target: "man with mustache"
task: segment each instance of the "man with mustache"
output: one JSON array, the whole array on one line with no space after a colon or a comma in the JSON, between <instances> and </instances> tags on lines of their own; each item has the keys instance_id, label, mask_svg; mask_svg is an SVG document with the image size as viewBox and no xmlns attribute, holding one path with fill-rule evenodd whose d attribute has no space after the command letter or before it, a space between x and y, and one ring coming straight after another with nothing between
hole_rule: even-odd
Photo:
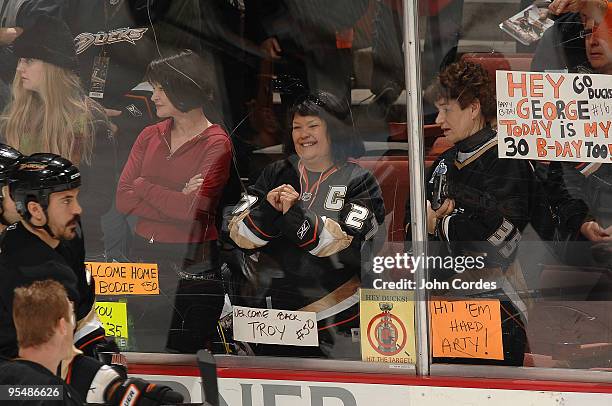
<instances>
[{"instance_id":1,"label":"man with mustache","mask_svg":"<svg viewBox=\"0 0 612 406\"><path fill-rule=\"evenodd\" d=\"M96 346L105 343L104 330L96 315L94 307L95 294L93 281L84 268L84 245L79 222L82 210L78 202L78 195L81 184L81 173L71 162L57 155L44 153L21 158L12 172L8 173L7 187L3 187L3 192L10 192L6 204L13 202L17 213L7 209L8 221L15 222L4 230L0 245L0 313L5 313L0 316L0 357L15 358L18 350L11 310L14 288L50 278L59 282L64 286L74 306L77 322L74 337L76 355L82 351L88 355L96 355ZM98 360L83 356L75 358L75 364L84 364L91 373L79 372L76 384L88 389L89 385L79 383L79 378L89 375L95 375L101 364ZM108 381L119 378L120 374L113 370L105 370L100 374ZM84 368L80 365L77 370Z\"/></svg>"},{"instance_id":2,"label":"man with mustache","mask_svg":"<svg viewBox=\"0 0 612 406\"><path fill-rule=\"evenodd\" d=\"M9 191L21 220L6 229L0 245L0 269L5 268L2 279L11 278L13 283L5 284L10 289L23 283L41 279L43 274L61 282L66 288L74 304L78 322L75 339L78 348L88 354L93 355L95 345L104 340L104 331L101 324L97 319L93 306L95 300L94 285L84 266L84 246L79 221L82 210L78 200L79 189L81 185L81 175L78 169L69 161L55 154L41 153L22 159L17 170L9 178ZM9 356L14 356L15 347L11 348L0 341L0 353Z\"/></svg>"}]
</instances>

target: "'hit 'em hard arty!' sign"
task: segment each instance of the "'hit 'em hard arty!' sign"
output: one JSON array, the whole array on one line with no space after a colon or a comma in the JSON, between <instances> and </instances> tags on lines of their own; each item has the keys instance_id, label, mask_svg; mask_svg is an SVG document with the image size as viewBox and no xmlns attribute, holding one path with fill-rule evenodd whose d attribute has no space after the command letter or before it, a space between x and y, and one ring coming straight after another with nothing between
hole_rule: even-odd
<instances>
[{"instance_id":1,"label":"'hit 'em hard arty!' sign","mask_svg":"<svg viewBox=\"0 0 612 406\"><path fill-rule=\"evenodd\" d=\"M447 357L503 360L504 356L502 333L500 305L499 300L430 300L430 317L433 357Z\"/></svg>"},{"instance_id":2,"label":"'hit 'em hard arty!' sign","mask_svg":"<svg viewBox=\"0 0 612 406\"><path fill-rule=\"evenodd\" d=\"M552 161L595 162L608 163L612 162L612 76L595 74L548 73L511 71L497 71L496 78L499 157L504 158L534 159Z\"/></svg>"}]
</instances>

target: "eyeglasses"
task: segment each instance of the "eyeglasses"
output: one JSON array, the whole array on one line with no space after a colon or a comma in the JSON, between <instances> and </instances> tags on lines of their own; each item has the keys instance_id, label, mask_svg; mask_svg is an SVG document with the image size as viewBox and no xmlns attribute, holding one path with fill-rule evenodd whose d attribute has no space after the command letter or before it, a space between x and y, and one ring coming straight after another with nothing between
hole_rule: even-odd
<instances>
[{"instance_id":1,"label":"eyeglasses","mask_svg":"<svg viewBox=\"0 0 612 406\"><path fill-rule=\"evenodd\" d=\"M594 30L592 29L583 29L585 30L581 30L579 34L580 36L580 38L585 38L589 37L593 34Z\"/></svg>"},{"instance_id":2,"label":"eyeglasses","mask_svg":"<svg viewBox=\"0 0 612 406\"><path fill-rule=\"evenodd\" d=\"M327 104L317 96L312 94L309 94L302 97L301 100L296 101L296 105L306 102L310 102L324 108L328 107L327 106Z\"/></svg>"},{"instance_id":3,"label":"eyeglasses","mask_svg":"<svg viewBox=\"0 0 612 406\"><path fill-rule=\"evenodd\" d=\"M593 27L595 28L581 30L579 34L581 39L582 38L588 38L592 36L593 35L597 35L598 40L599 39L606 39L612 37L612 30L604 30L598 27Z\"/></svg>"},{"instance_id":4,"label":"eyeglasses","mask_svg":"<svg viewBox=\"0 0 612 406\"><path fill-rule=\"evenodd\" d=\"M322 108L326 111L331 114L328 107L326 102L314 94L309 94L305 92L296 98L293 104L292 108L295 109L296 107L305 103L311 103L316 105Z\"/></svg>"},{"instance_id":5,"label":"eyeglasses","mask_svg":"<svg viewBox=\"0 0 612 406\"><path fill-rule=\"evenodd\" d=\"M304 94L296 99L292 109L295 110L298 105L305 103L311 103L316 105L322 108L326 112L337 119L342 121L346 119L350 116L352 122L352 112L350 106L347 101L345 106L339 106L331 100L328 102L314 94Z\"/></svg>"},{"instance_id":6,"label":"eyeglasses","mask_svg":"<svg viewBox=\"0 0 612 406\"><path fill-rule=\"evenodd\" d=\"M273 91L279 93L283 95L297 95L305 93L306 89L302 82L299 78L289 75L282 75L278 75L278 76L272 80L271 84Z\"/></svg>"}]
</instances>

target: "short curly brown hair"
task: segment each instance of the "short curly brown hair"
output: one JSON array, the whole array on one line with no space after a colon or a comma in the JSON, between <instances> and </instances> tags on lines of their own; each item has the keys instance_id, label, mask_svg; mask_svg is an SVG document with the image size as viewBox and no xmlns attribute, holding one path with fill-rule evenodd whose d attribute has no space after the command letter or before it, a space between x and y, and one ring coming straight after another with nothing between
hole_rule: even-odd
<instances>
[{"instance_id":1,"label":"short curly brown hair","mask_svg":"<svg viewBox=\"0 0 612 406\"><path fill-rule=\"evenodd\" d=\"M480 103L481 111L486 121L490 121L496 117L496 102L495 93L491 81L487 72L482 66L471 62L464 61L460 61L448 65L425 91L425 97L429 102L434 103L440 100L457 100L461 108L464 109L477 98Z\"/></svg>"}]
</instances>

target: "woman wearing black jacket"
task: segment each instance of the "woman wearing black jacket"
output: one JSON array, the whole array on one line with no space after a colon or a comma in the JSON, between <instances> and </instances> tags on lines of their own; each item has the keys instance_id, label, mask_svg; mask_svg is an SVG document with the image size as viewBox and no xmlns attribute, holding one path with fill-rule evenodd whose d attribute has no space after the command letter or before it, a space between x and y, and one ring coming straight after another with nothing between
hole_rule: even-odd
<instances>
[{"instance_id":1,"label":"woman wearing black jacket","mask_svg":"<svg viewBox=\"0 0 612 406\"><path fill-rule=\"evenodd\" d=\"M461 273L450 270L445 275L436 269L431 273L439 279L444 275L448 280L477 281L482 280L496 285L490 288L453 291L459 297L482 297L499 298L501 307L504 359L499 361L454 358L436 359L437 362L489 363L507 365L522 365L526 341L525 324L529 299L522 297L526 284L516 256L521 234L531 219L534 208L534 199L537 189L532 167L528 160L498 159L497 134L490 125L496 114L496 102L487 72L480 66L465 61L448 65L425 94L435 104L439 111L436 121L453 147L443 153L433 165L427 184L427 226L431 241L439 241L440 256L465 257L481 257L484 265Z\"/></svg>"}]
</instances>

